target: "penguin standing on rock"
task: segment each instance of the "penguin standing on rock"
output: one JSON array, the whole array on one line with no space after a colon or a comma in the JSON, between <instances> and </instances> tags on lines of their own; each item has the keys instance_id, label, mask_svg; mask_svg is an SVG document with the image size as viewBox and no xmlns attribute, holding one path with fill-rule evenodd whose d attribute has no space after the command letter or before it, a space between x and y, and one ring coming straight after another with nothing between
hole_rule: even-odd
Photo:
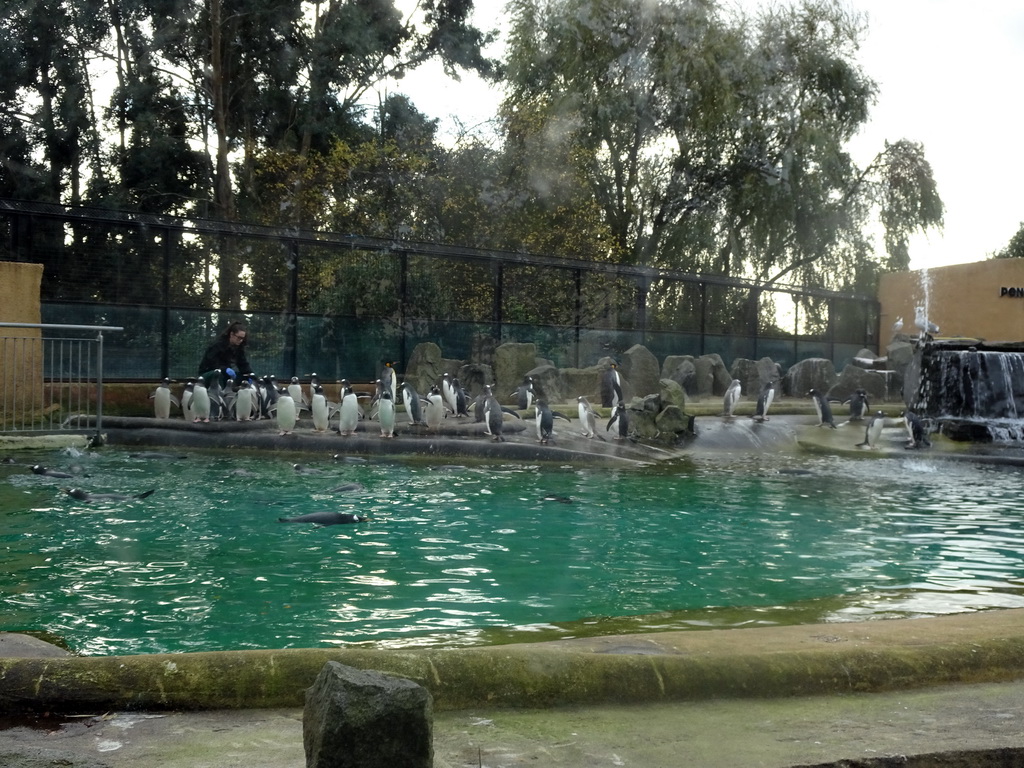
<instances>
[{"instance_id":1,"label":"penguin standing on rock","mask_svg":"<svg viewBox=\"0 0 1024 768\"><path fill-rule=\"evenodd\" d=\"M420 397L412 385L407 382L403 382L401 386L402 393L402 397L409 419L410 425L421 425L425 423L423 415L423 409Z\"/></svg>"},{"instance_id":2,"label":"penguin standing on rock","mask_svg":"<svg viewBox=\"0 0 1024 768\"><path fill-rule=\"evenodd\" d=\"M870 408L866 390L862 389L857 389L843 404L849 403L850 409L850 416L849 421L860 421L864 419Z\"/></svg>"},{"instance_id":3,"label":"penguin standing on rock","mask_svg":"<svg viewBox=\"0 0 1024 768\"><path fill-rule=\"evenodd\" d=\"M808 393L813 400L818 415L819 421L818 426L828 426L833 429L837 429L828 399L816 389L811 388Z\"/></svg>"},{"instance_id":4,"label":"penguin standing on rock","mask_svg":"<svg viewBox=\"0 0 1024 768\"><path fill-rule=\"evenodd\" d=\"M528 410L532 405L535 394L532 376L524 376L523 382L520 385L510 396L515 397L518 410Z\"/></svg>"},{"instance_id":5,"label":"penguin standing on rock","mask_svg":"<svg viewBox=\"0 0 1024 768\"><path fill-rule=\"evenodd\" d=\"M435 432L439 430L442 420L446 417L447 413L445 401L445 397L435 384L431 389L427 397L427 404L425 410L425 420L428 427Z\"/></svg>"},{"instance_id":6,"label":"penguin standing on rock","mask_svg":"<svg viewBox=\"0 0 1024 768\"><path fill-rule=\"evenodd\" d=\"M380 424L381 436L387 438L393 438L395 426L395 410L394 403L390 391L386 389L382 389L379 396L377 411L377 417Z\"/></svg>"},{"instance_id":7,"label":"penguin standing on rock","mask_svg":"<svg viewBox=\"0 0 1024 768\"><path fill-rule=\"evenodd\" d=\"M752 418L760 423L768 420L768 411L774 399L775 393L775 381L769 381L764 386L759 396Z\"/></svg>"},{"instance_id":8,"label":"penguin standing on rock","mask_svg":"<svg viewBox=\"0 0 1024 768\"><path fill-rule=\"evenodd\" d=\"M727 418L733 418L735 408L741 396L741 382L737 379L733 379L724 396L723 407L723 415Z\"/></svg>"},{"instance_id":9,"label":"penguin standing on rock","mask_svg":"<svg viewBox=\"0 0 1024 768\"><path fill-rule=\"evenodd\" d=\"M624 402L622 383L622 379L616 363L612 362L609 368L603 373L601 381L601 389L602 407L608 407L615 408Z\"/></svg>"},{"instance_id":10,"label":"penguin standing on rock","mask_svg":"<svg viewBox=\"0 0 1024 768\"><path fill-rule=\"evenodd\" d=\"M624 439L628 438L629 430L629 421L625 403L619 402L615 410L606 427L606 431L610 430L613 424L618 423L618 436L614 439Z\"/></svg>"},{"instance_id":11,"label":"penguin standing on rock","mask_svg":"<svg viewBox=\"0 0 1024 768\"><path fill-rule=\"evenodd\" d=\"M577 397L578 405L578 414L582 431L582 435L587 438L592 438L596 436L597 413L594 411L586 397L581 395Z\"/></svg>"},{"instance_id":12,"label":"penguin standing on rock","mask_svg":"<svg viewBox=\"0 0 1024 768\"><path fill-rule=\"evenodd\" d=\"M908 437L906 448L910 448L917 449L931 446L926 425L921 418L907 409L902 415L905 427Z\"/></svg>"},{"instance_id":13,"label":"penguin standing on rock","mask_svg":"<svg viewBox=\"0 0 1024 768\"><path fill-rule=\"evenodd\" d=\"M314 431L321 432L327 431L331 414L329 405L321 385L317 384L312 396L311 411Z\"/></svg>"},{"instance_id":14,"label":"penguin standing on rock","mask_svg":"<svg viewBox=\"0 0 1024 768\"><path fill-rule=\"evenodd\" d=\"M154 414L156 418L165 419L170 418L170 412L172 404L180 407L179 401L172 393L170 389L170 379L165 377L162 381L150 396L154 401Z\"/></svg>"},{"instance_id":15,"label":"penguin standing on rock","mask_svg":"<svg viewBox=\"0 0 1024 768\"><path fill-rule=\"evenodd\" d=\"M191 405L191 409L193 414L193 423L201 422L206 423L210 423L211 405L209 393L205 385L202 376L194 382Z\"/></svg>"},{"instance_id":16,"label":"penguin standing on rock","mask_svg":"<svg viewBox=\"0 0 1024 768\"><path fill-rule=\"evenodd\" d=\"M879 447L879 439L885 423L885 412L878 410L868 421L865 428L865 441L856 445L858 447L870 449Z\"/></svg>"},{"instance_id":17,"label":"penguin standing on rock","mask_svg":"<svg viewBox=\"0 0 1024 768\"><path fill-rule=\"evenodd\" d=\"M547 444L551 440L553 433L553 422L555 418L560 418L568 421L569 419L561 413L551 410L545 400L538 400L536 403L536 426L539 444Z\"/></svg>"},{"instance_id":18,"label":"penguin standing on rock","mask_svg":"<svg viewBox=\"0 0 1024 768\"><path fill-rule=\"evenodd\" d=\"M489 385L485 394L483 403L485 427L485 431L492 436L492 439L497 442L504 442L503 431L503 411L498 400L492 395Z\"/></svg>"},{"instance_id":19,"label":"penguin standing on rock","mask_svg":"<svg viewBox=\"0 0 1024 768\"><path fill-rule=\"evenodd\" d=\"M298 410L295 402L286 388L279 393L275 402L271 407L271 411L275 413L280 436L289 435L294 430L297 420Z\"/></svg>"},{"instance_id":20,"label":"penguin standing on rock","mask_svg":"<svg viewBox=\"0 0 1024 768\"><path fill-rule=\"evenodd\" d=\"M397 403L397 388L396 373L394 367L394 363L390 361L386 361L380 377L381 385L382 389L389 392L392 404Z\"/></svg>"},{"instance_id":21,"label":"penguin standing on rock","mask_svg":"<svg viewBox=\"0 0 1024 768\"><path fill-rule=\"evenodd\" d=\"M343 436L350 436L356 432L358 422L360 414L360 410L356 393L346 380L342 385L341 398L341 402L339 406L339 434Z\"/></svg>"}]
</instances>

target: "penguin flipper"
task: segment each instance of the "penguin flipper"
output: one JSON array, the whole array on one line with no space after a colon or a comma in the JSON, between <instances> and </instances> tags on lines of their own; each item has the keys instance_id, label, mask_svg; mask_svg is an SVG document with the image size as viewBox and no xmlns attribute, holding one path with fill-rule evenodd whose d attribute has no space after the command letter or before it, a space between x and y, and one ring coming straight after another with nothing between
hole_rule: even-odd
<instances>
[{"instance_id":1,"label":"penguin flipper","mask_svg":"<svg viewBox=\"0 0 1024 768\"><path fill-rule=\"evenodd\" d=\"M509 407L502 406L501 409L503 412L512 415L516 418L521 420L522 418L520 414L513 408Z\"/></svg>"},{"instance_id":2,"label":"penguin flipper","mask_svg":"<svg viewBox=\"0 0 1024 768\"><path fill-rule=\"evenodd\" d=\"M567 421L571 421L571 419L563 414L554 410L552 413L553 418L558 419L566 420Z\"/></svg>"}]
</instances>

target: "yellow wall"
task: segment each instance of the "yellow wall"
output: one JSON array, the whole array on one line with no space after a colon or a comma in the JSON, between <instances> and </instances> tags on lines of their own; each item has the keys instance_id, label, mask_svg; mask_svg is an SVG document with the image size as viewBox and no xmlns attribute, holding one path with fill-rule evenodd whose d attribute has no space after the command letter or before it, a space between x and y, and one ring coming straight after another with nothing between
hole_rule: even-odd
<instances>
[{"instance_id":1,"label":"yellow wall","mask_svg":"<svg viewBox=\"0 0 1024 768\"><path fill-rule=\"evenodd\" d=\"M42 392L42 348L40 329L0 328L0 412L10 419L13 414L40 408ZM40 289L43 265L0 261L0 322L30 323L37 324L41 323L40 300ZM0 428L13 426L10 424L0 424Z\"/></svg>"},{"instance_id":2,"label":"yellow wall","mask_svg":"<svg viewBox=\"0 0 1024 768\"><path fill-rule=\"evenodd\" d=\"M925 304L925 281L928 281L927 299L929 319L940 327L937 337L967 337L993 342L1024 342L1024 259L991 259L974 263L949 266L911 272L882 275L878 295L881 307L880 332L884 347L891 335L891 328L897 317L902 316L904 323L903 334L914 335L918 333L914 325L915 307Z\"/></svg>"}]
</instances>

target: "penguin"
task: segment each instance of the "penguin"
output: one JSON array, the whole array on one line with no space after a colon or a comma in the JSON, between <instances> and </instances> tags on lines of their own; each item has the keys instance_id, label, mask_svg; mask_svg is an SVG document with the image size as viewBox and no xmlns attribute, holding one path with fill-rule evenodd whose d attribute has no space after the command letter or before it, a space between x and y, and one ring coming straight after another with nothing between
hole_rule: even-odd
<instances>
[{"instance_id":1,"label":"penguin","mask_svg":"<svg viewBox=\"0 0 1024 768\"><path fill-rule=\"evenodd\" d=\"M238 385L235 395L233 406L234 417L236 421L248 421L252 419L255 405L255 393L248 379L243 379Z\"/></svg>"},{"instance_id":2,"label":"penguin","mask_svg":"<svg viewBox=\"0 0 1024 768\"><path fill-rule=\"evenodd\" d=\"M194 382L191 404L191 409L193 416L193 423L203 422L207 424L210 420L211 407L209 394L202 377L200 377Z\"/></svg>"},{"instance_id":3,"label":"penguin","mask_svg":"<svg viewBox=\"0 0 1024 768\"><path fill-rule=\"evenodd\" d=\"M905 447L908 448L918 449L924 447L930 447L931 443L927 436L928 432L925 424L921 418L909 410L905 410L902 415L904 425L908 435L908 440Z\"/></svg>"},{"instance_id":4,"label":"penguin","mask_svg":"<svg viewBox=\"0 0 1024 768\"><path fill-rule=\"evenodd\" d=\"M532 405L535 394L532 377L527 375L523 377L523 381L516 390L511 393L509 397L516 397L517 410L529 410Z\"/></svg>"},{"instance_id":5,"label":"penguin","mask_svg":"<svg viewBox=\"0 0 1024 768\"><path fill-rule=\"evenodd\" d=\"M322 526L326 526L340 524L353 524L368 521L368 517L345 512L320 511L289 518L285 517L279 517L277 522L284 523L314 523Z\"/></svg>"},{"instance_id":6,"label":"penguin","mask_svg":"<svg viewBox=\"0 0 1024 768\"><path fill-rule=\"evenodd\" d=\"M383 388L379 397L377 413L377 417L380 423L381 436L387 438L393 438L395 425L395 409L393 399L389 390Z\"/></svg>"},{"instance_id":7,"label":"penguin","mask_svg":"<svg viewBox=\"0 0 1024 768\"><path fill-rule=\"evenodd\" d=\"M885 415L883 411L879 410L869 419L865 427L865 439L862 443L858 443L857 447L865 448L869 449L878 447L878 441L885 423Z\"/></svg>"},{"instance_id":8,"label":"penguin","mask_svg":"<svg viewBox=\"0 0 1024 768\"><path fill-rule=\"evenodd\" d=\"M220 380L220 371L218 368L211 377L207 389L210 401L210 416L211 420L220 420L224 418L228 410Z\"/></svg>"},{"instance_id":9,"label":"penguin","mask_svg":"<svg viewBox=\"0 0 1024 768\"><path fill-rule=\"evenodd\" d=\"M606 427L606 432L610 430L613 424L618 423L618 436L614 439L624 439L628 437L629 429L629 420L624 402L619 402L613 414Z\"/></svg>"},{"instance_id":10,"label":"penguin","mask_svg":"<svg viewBox=\"0 0 1024 768\"><path fill-rule=\"evenodd\" d=\"M468 406L468 396L457 377L452 380L453 387L455 394L456 407L453 415L457 417L469 417Z\"/></svg>"},{"instance_id":11,"label":"penguin","mask_svg":"<svg viewBox=\"0 0 1024 768\"><path fill-rule=\"evenodd\" d=\"M396 373L394 369L394 362L386 361L380 377L381 383L384 390L389 392L393 404L397 402L397 390Z\"/></svg>"},{"instance_id":12,"label":"penguin","mask_svg":"<svg viewBox=\"0 0 1024 768\"><path fill-rule=\"evenodd\" d=\"M65 479L75 477L70 473L51 469L37 463L30 468L33 473L37 475L49 477Z\"/></svg>"},{"instance_id":13,"label":"penguin","mask_svg":"<svg viewBox=\"0 0 1024 768\"><path fill-rule=\"evenodd\" d=\"M151 393L150 398L154 400L154 414L157 419L166 419L170 418L170 412L172 404L180 407L180 403L170 390L170 379L165 377L155 390Z\"/></svg>"},{"instance_id":14,"label":"penguin","mask_svg":"<svg viewBox=\"0 0 1024 768\"><path fill-rule=\"evenodd\" d=\"M484 410L485 432L492 436L493 441L497 442L501 442L505 440L503 436L503 416L504 412L498 401L493 395L489 386L484 397Z\"/></svg>"},{"instance_id":15,"label":"penguin","mask_svg":"<svg viewBox=\"0 0 1024 768\"><path fill-rule=\"evenodd\" d=\"M431 387L431 390L426 399L427 403L425 410L425 420L428 427L434 431L438 431L442 420L446 417L446 408L445 399L438 387L436 385Z\"/></svg>"},{"instance_id":16,"label":"penguin","mask_svg":"<svg viewBox=\"0 0 1024 768\"><path fill-rule=\"evenodd\" d=\"M402 392L402 397L409 419L409 423L413 425L420 424L424 424L423 411L422 405L420 397L414 388L407 382L403 382L401 386Z\"/></svg>"},{"instance_id":17,"label":"penguin","mask_svg":"<svg viewBox=\"0 0 1024 768\"><path fill-rule=\"evenodd\" d=\"M343 384L341 402L339 408L339 434L343 436L347 436L355 434L359 418L359 408L357 395L346 380Z\"/></svg>"},{"instance_id":18,"label":"penguin","mask_svg":"<svg viewBox=\"0 0 1024 768\"><path fill-rule=\"evenodd\" d=\"M617 408L618 405L624 402L621 376L619 373L617 363L612 362L609 368L603 372L601 382L601 389L602 407L608 407Z\"/></svg>"},{"instance_id":19,"label":"penguin","mask_svg":"<svg viewBox=\"0 0 1024 768\"><path fill-rule=\"evenodd\" d=\"M857 389L844 403L850 405L850 416L849 421L860 421L864 419L870 408L866 390L862 389Z\"/></svg>"},{"instance_id":20,"label":"penguin","mask_svg":"<svg viewBox=\"0 0 1024 768\"><path fill-rule=\"evenodd\" d=\"M837 429L828 399L816 389L812 388L808 393L815 405L819 420L818 426L828 426L833 429Z\"/></svg>"},{"instance_id":21,"label":"penguin","mask_svg":"<svg viewBox=\"0 0 1024 768\"><path fill-rule=\"evenodd\" d=\"M723 409L723 415L727 418L733 418L735 408L741 396L741 382L737 379L733 379L724 396Z\"/></svg>"},{"instance_id":22,"label":"penguin","mask_svg":"<svg viewBox=\"0 0 1024 768\"><path fill-rule=\"evenodd\" d=\"M311 407L313 426L314 431L321 432L325 432L328 428L330 418L331 414L328 402L321 385L317 384L312 396Z\"/></svg>"},{"instance_id":23,"label":"penguin","mask_svg":"<svg viewBox=\"0 0 1024 768\"><path fill-rule=\"evenodd\" d=\"M291 434L295 427L297 422L298 411L294 400L286 388L277 393L276 401L271 407L271 411L275 413L280 436Z\"/></svg>"},{"instance_id":24,"label":"penguin","mask_svg":"<svg viewBox=\"0 0 1024 768\"><path fill-rule=\"evenodd\" d=\"M763 422L768 420L768 411L774 399L775 393L775 383L774 380L766 383L762 389L755 407L755 412L752 417L756 421Z\"/></svg>"},{"instance_id":25,"label":"penguin","mask_svg":"<svg viewBox=\"0 0 1024 768\"><path fill-rule=\"evenodd\" d=\"M183 416L186 421L191 422L193 419L193 415L191 409L191 403L195 380L189 379L186 384L181 396L180 400Z\"/></svg>"},{"instance_id":26,"label":"penguin","mask_svg":"<svg viewBox=\"0 0 1024 768\"><path fill-rule=\"evenodd\" d=\"M578 414L582 430L582 435L587 438L593 438L596 434L597 414L590 405L586 397L582 396L577 396L578 408Z\"/></svg>"},{"instance_id":27,"label":"penguin","mask_svg":"<svg viewBox=\"0 0 1024 768\"><path fill-rule=\"evenodd\" d=\"M454 414L458 414L458 407L456 391L450 374L444 373L442 377L441 386L441 393L447 410Z\"/></svg>"},{"instance_id":28,"label":"penguin","mask_svg":"<svg viewBox=\"0 0 1024 768\"><path fill-rule=\"evenodd\" d=\"M321 386L319 382L317 374L315 372L310 374L310 381L308 386L308 390L309 394L307 402L311 404L312 402L313 396L318 386Z\"/></svg>"},{"instance_id":29,"label":"penguin","mask_svg":"<svg viewBox=\"0 0 1024 768\"><path fill-rule=\"evenodd\" d=\"M78 500L87 502L96 501L118 501L134 499L145 499L154 493L156 489L152 489L138 494L98 493L89 492L82 489L73 488L64 490L70 496Z\"/></svg>"},{"instance_id":30,"label":"penguin","mask_svg":"<svg viewBox=\"0 0 1024 768\"><path fill-rule=\"evenodd\" d=\"M259 389L261 394L260 403L261 418L270 418L279 395L279 391L277 387L276 378L274 375L266 375L260 381L261 385Z\"/></svg>"},{"instance_id":31,"label":"penguin","mask_svg":"<svg viewBox=\"0 0 1024 768\"><path fill-rule=\"evenodd\" d=\"M286 388L293 399L297 407L304 404L311 406L311 401L307 402L304 398L304 393L297 377L293 376Z\"/></svg>"},{"instance_id":32,"label":"penguin","mask_svg":"<svg viewBox=\"0 0 1024 768\"><path fill-rule=\"evenodd\" d=\"M553 433L553 422L555 418L561 418L567 421L570 420L562 414L556 411L552 411L545 400L537 400L535 405L536 415L535 417L538 440L539 443L546 444L551 440Z\"/></svg>"}]
</instances>

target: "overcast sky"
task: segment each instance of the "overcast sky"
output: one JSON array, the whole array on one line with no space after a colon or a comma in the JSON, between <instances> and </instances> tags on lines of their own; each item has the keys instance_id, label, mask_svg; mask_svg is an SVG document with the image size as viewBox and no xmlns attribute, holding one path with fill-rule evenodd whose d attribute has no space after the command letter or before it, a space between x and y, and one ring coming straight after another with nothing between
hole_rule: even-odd
<instances>
[{"instance_id":1,"label":"overcast sky","mask_svg":"<svg viewBox=\"0 0 1024 768\"><path fill-rule=\"evenodd\" d=\"M906 139L922 143L946 207L944 232L915 238L911 246L912 269L979 261L1005 246L1024 221L1024 152L1020 146L1024 132L1024 90L1019 82L1024 75L1024 1L1001 0L848 0L848 6L868 14L869 30L859 58L866 73L879 84L879 96L868 125L850 148L859 164L866 164L889 141ZM401 90L410 94L419 109L451 126L455 116L468 128L493 116L499 96L476 78L467 76L457 83L447 81L438 72L425 69L402 81ZM497 0L477 0L476 24L485 30L497 26L504 3ZM761 0L736 0L751 7ZM490 54L500 58L500 48Z\"/></svg>"}]
</instances>

